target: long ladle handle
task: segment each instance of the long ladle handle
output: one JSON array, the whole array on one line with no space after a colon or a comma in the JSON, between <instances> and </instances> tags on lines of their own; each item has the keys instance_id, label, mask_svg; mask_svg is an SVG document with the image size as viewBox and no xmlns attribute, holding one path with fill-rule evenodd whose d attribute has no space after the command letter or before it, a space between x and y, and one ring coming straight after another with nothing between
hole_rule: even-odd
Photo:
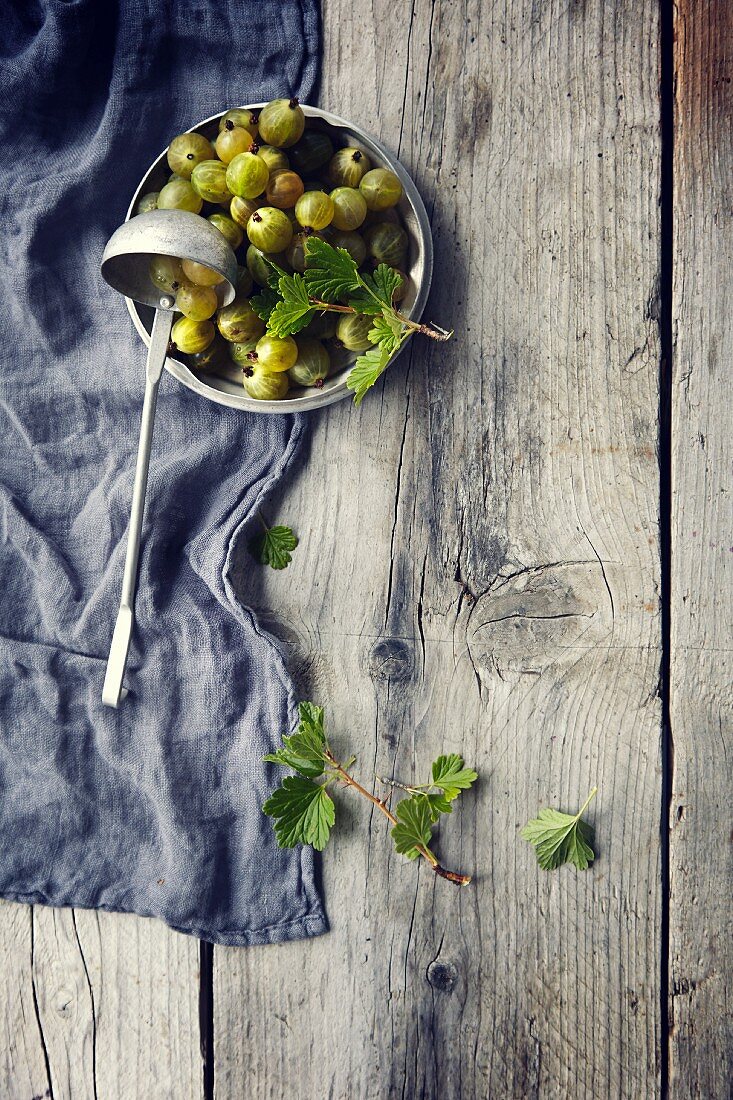
<instances>
[{"instance_id":1,"label":"long ladle handle","mask_svg":"<svg viewBox=\"0 0 733 1100\"><path fill-rule=\"evenodd\" d=\"M134 604L137 579L138 561L154 421L159 385L169 343L173 314L170 309L157 309L154 318L146 366L146 380L126 554L120 606L113 634L101 699L105 705L116 708L127 693L123 683L134 620Z\"/></svg>"}]
</instances>

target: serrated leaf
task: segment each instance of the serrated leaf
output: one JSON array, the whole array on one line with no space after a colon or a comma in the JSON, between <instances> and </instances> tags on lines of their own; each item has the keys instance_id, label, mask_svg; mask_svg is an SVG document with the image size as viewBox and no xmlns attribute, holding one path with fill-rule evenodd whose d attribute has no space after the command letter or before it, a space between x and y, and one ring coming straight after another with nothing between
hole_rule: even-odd
<instances>
[{"instance_id":1,"label":"serrated leaf","mask_svg":"<svg viewBox=\"0 0 733 1100\"><path fill-rule=\"evenodd\" d=\"M395 292L402 281L401 275L394 269L383 263L378 265L372 274L363 276L364 281L372 292L385 306L392 306Z\"/></svg>"},{"instance_id":2,"label":"serrated leaf","mask_svg":"<svg viewBox=\"0 0 733 1100\"><path fill-rule=\"evenodd\" d=\"M567 862L571 862L580 870L585 870L596 857L589 842L592 838L592 829L580 818L597 791L595 787L577 815L571 815L549 808L542 809L536 818L529 821L520 832L520 836L534 846L539 865L546 870L552 870Z\"/></svg>"},{"instance_id":3,"label":"serrated leaf","mask_svg":"<svg viewBox=\"0 0 733 1100\"><path fill-rule=\"evenodd\" d=\"M452 813L452 806L450 800L443 794L433 793L423 795L426 800L432 823L437 822L442 814Z\"/></svg>"},{"instance_id":4,"label":"serrated leaf","mask_svg":"<svg viewBox=\"0 0 733 1100\"><path fill-rule=\"evenodd\" d=\"M324 708L311 702L301 701L298 705L298 709L300 721L299 732L307 733L316 738L321 746L325 748L327 744L324 727Z\"/></svg>"},{"instance_id":5,"label":"serrated leaf","mask_svg":"<svg viewBox=\"0 0 733 1100\"><path fill-rule=\"evenodd\" d=\"M276 291L269 287L264 287L259 294L252 296L249 300L253 309L261 319L267 322L274 308L281 300L279 295Z\"/></svg>"},{"instance_id":6,"label":"serrated leaf","mask_svg":"<svg viewBox=\"0 0 733 1100\"><path fill-rule=\"evenodd\" d=\"M414 860L420 855L419 846L425 847L429 845L432 834L431 815L425 795L414 795L400 801L395 812L398 822L392 829L391 833L398 853L405 855L409 860Z\"/></svg>"},{"instance_id":7,"label":"serrated leaf","mask_svg":"<svg viewBox=\"0 0 733 1100\"><path fill-rule=\"evenodd\" d=\"M442 789L445 798L450 802L457 798L461 791L470 788L478 777L476 772L465 766L463 758L457 754L439 756L432 764L432 784Z\"/></svg>"},{"instance_id":8,"label":"serrated leaf","mask_svg":"<svg viewBox=\"0 0 733 1100\"><path fill-rule=\"evenodd\" d=\"M402 324L392 310L387 310L375 317L372 329L368 332L368 337L372 342L385 348L393 355L403 342L404 336Z\"/></svg>"},{"instance_id":9,"label":"serrated leaf","mask_svg":"<svg viewBox=\"0 0 733 1100\"><path fill-rule=\"evenodd\" d=\"M382 304L378 301L364 289L360 288L356 291L354 291L345 303L360 314L377 316L381 315L383 308Z\"/></svg>"},{"instance_id":10,"label":"serrated leaf","mask_svg":"<svg viewBox=\"0 0 733 1100\"><path fill-rule=\"evenodd\" d=\"M283 735L283 746L275 752L264 756L263 760L291 768L306 777L315 778L324 773L324 754L327 746L323 723L323 708L307 702L301 702L299 706L300 721L296 733L289 736Z\"/></svg>"},{"instance_id":11,"label":"serrated leaf","mask_svg":"<svg viewBox=\"0 0 733 1100\"><path fill-rule=\"evenodd\" d=\"M391 353L387 347L377 346L358 356L352 369L347 377L346 383L348 388L355 392L354 403L358 406L369 388L374 385L386 368L391 357Z\"/></svg>"},{"instance_id":12,"label":"serrated leaf","mask_svg":"<svg viewBox=\"0 0 733 1100\"><path fill-rule=\"evenodd\" d=\"M279 282L282 277L287 277L287 272L283 269L273 260L268 256L262 253L262 257L270 268L270 272L268 276L268 286L275 291L279 291Z\"/></svg>"},{"instance_id":13,"label":"serrated leaf","mask_svg":"<svg viewBox=\"0 0 733 1100\"><path fill-rule=\"evenodd\" d=\"M281 300L273 307L268 320L268 332L281 338L298 332L311 321L315 313L315 309L310 303L302 275L296 273L291 276L283 275L278 282L278 288Z\"/></svg>"},{"instance_id":14,"label":"serrated leaf","mask_svg":"<svg viewBox=\"0 0 733 1100\"><path fill-rule=\"evenodd\" d=\"M360 287L360 280L356 264L348 252L341 248L334 248L325 241L315 236L308 236L305 243L307 266L303 277L309 296L323 301L334 303L346 298Z\"/></svg>"},{"instance_id":15,"label":"serrated leaf","mask_svg":"<svg viewBox=\"0 0 733 1100\"><path fill-rule=\"evenodd\" d=\"M301 776L285 777L281 787L274 792L263 806L263 812L274 819L274 826L278 847L291 848L300 843L312 845L318 852L325 848L335 821L335 806L325 787Z\"/></svg>"},{"instance_id":16,"label":"serrated leaf","mask_svg":"<svg viewBox=\"0 0 733 1100\"><path fill-rule=\"evenodd\" d=\"M275 526L266 530L263 534L253 537L249 543L250 552L254 558L262 564L269 565L274 569L284 569L292 559L290 552L298 546L298 540L291 529L286 526Z\"/></svg>"}]
</instances>

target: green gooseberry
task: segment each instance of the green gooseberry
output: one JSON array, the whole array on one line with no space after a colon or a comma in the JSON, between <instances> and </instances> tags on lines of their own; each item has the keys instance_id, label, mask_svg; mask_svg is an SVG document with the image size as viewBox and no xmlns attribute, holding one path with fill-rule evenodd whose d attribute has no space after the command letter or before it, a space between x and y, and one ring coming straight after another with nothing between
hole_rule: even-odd
<instances>
[{"instance_id":1,"label":"green gooseberry","mask_svg":"<svg viewBox=\"0 0 733 1100\"><path fill-rule=\"evenodd\" d=\"M245 199L235 195L231 200L229 209L231 218L243 229L246 229L247 224L251 216L260 204L257 199Z\"/></svg>"},{"instance_id":2,"label":"green gooseberry","mask_svg":"<svg viewBox=\"0 0 733 1100\"><path fill-rule=\"evenodd\" d=\"M361 226L367 214L367 205L364 197L358 189L346 187L338 187L329 194L334 206L334 212L331 224L339 231L353 231Z\"/></svg>"},{"instance_id":3,"label":"green gooseberry","mask_svg":"<svg viewBox=\"0 0 733 1100\"><path fill-rule=\"evenodd\" d=\"M246 258L246 265L253 279L261 288L269 285L269 279L274 270L266 260L270 260L283 270L287 270L288 264L285 254L268 254L251 244L247 249Z\"/></svg>"},{"instance_id":4,"label":"green gooseberry","mask_svg":"<svg viewBox=\"0 0 733 1100\"><path fill-rule=\"evenodd\" d=\"M167 293L174 293L188 281L184 272L181 261L175 257L164 255L153 256L149 266L149 274L151 281L156 288Z\"/></svg>"},{"instance_id":5,"label":"green gooseberry","mask_svg":"<svg viewBox=\"0 0 733 1100\"><path fill-rule=\"evenodd\" d=\"M208 216L208 220L215 228L219 230L228 242L233 250L236 250L242 243L244 235L242 228L230 217L222 213L215 213Z\"/></svg>"},{"instance_id":6,"label":"green gooseberry","mask_svg":"<svg viewBox=\"0 0 733 1100\"><path fill-rule=\"evenodd\" d=\"M265 190L269 176L269 171L264 161L254 153L248 151L236 155L225 170L227 187L232 194L245 199L254 199Z\"/></svg>"},{"instance_id":7,"label":"green gooseberry","mask_svg":"<svg viewBox=\"0 0 733 1100\"><path fill-rule=\"evenodd\" d=\"M338 320L336 331L336 338L349 350L359 352L365 351L372 346L372 341L368 335L374 324L373 319L369 316L358 314L345 314Z\"/></svg>"},{"instance_id":8,"label":"green gooseberry","mask_svg":"<svg viewBox=\"0 0 733 1100\"><path fill-rule=\"evenodd\" d=\"M216 156L227 166L235 156L248 150L252 143L252 136L246 128L236 125L229 119L219 133L215 143Z\"/></svg>"},{"instance_id":9,"label":"green gooseberry","mask_svg":"<svg viewBox=\"0 0 733 1100\"><path fill-rule=\"evenodd\" d=\"M248 220L246 232L250 242L263 252L268 253L276 253L284 251L291 242L293 234L293 227L285 212L274 207L262 207L255 211Z\"/></svg>"},{"instance_id":10,"label":"green gooseberry","mask_svg":"<svg viewBox=\"0 0 733 1100\"><path fill-rule=\"evenodd\" d=\"M330 225L334 215L334 203L328 195L321 191L308 191L303 193L295 204L295 216L302 227L320 231Z\"/></svg>"},{"instance_id":11,"label":"green gooseberry","mask_svg":"<svg viewBox=\"0 0 733 1100\"><path fill-rule=\"evenodd\" d=\"M217 159L209 159L197 164L191 175L191 184L198 195L206 201L219 204L231 199L231 193L227 185L227 166Z\"/></svg>"},{"instance_id":12,"label":"green gooseberry","mask_svg":"<svg viewBox=\"0 0 733 1100\"><path fill-rule=\"evenodd\" d=\"M295 363L298 357L298 348L294 339L290 336L280 338L266 333L258 340L255 350L257 366L263 370L276 373L288 371Z\"/></svg>"},{"instance_id":13,"label":"green gooseberry","mask_svg":"<svg viewBox=\"0 0 733 1100\"><path fill-rule=\"evenodd\" d=\"M180 177L189 180L195 167L200 163L215 158L215 151L209 140L201 134L194 132L179 135L172 140L167 150L167 159L171 171Z\"/></svg>"},{"instance_id":14,"label":"green gooseberry","mask_svg":"<svg viewBox=\"0 0 733 1100\"><path fill-rule=\"evenodd\" d=\"M166 183L159 193L157 203L158 209L179 209L199 214L203 205L202 199L188 180L181 179Z\"/></svg>"},{"instance_id":15,"label":"green gooseberry","mask_svg":"<svg viewBox=\"0 0 733 1100\"><path fill-rule=\"evenodd\" d=\"M234 108L224 113L219 122L219 130L220 134L226 127L230 121L234 127L239 127L243 128L249 132L252 140L257 136L258 128L257 124L259 111L242 108Z\"/></svg>"},{"instance_id":16,"label":"green gooseberry","mask_svg":"<svg viewBox=\"0 0 733 1100\"><path fill-rule=\"evenodd\" d=\"M229 345L217 334L207 348L200 352L189 355L189 365L201 372L207 372L212 370L226 362L227 356L226 350Z\"/></svg>"},{"instance_id":17,"label":"green gooseberry","mask_svg":"<svg viewBox=\"0 0 733 1100\"><path fill-rule=\"evenodd\" d=\"M265 323L255 312L247 298L233 300L231 304L220 309L217 315L217 324L220 334L228 341L240 343L261 337L265 331Z\"/></svg>"},{"instance_id":18,"label":"green gooseberry","mask_svg":"<svg viewBox=\"0 0 733 1100\"><path fill-rule=\"evenodd\" d=\"M369 210L376 211L385 210L396 205L402 196L403 191L401 183L396 174L385 168L375 168L366 173L362 178L359 184L359 188L366 201Z\"/></svg>"},{"instance_id":19,"label":"green gooseberry","mask_svg":"<svg viewBox=\"0 0 733 1100\"><path fill-rule=\"evenodd\" d=\"M334 150L332 141L326 133L315 129L305 131L299 141L291 148L290 159L293 167L300 175L317 172L320 168L327 164L333 155Z\"/></svg>"},{"instance_id":20,"label":"green gooseberry","mask_svg":"<svg viewBox=\"0 0 733 1100\"><path fill-rule=\"evenodd\" d=\"M286 373L274 373L257 368L245 368L242 380L244 388L248 395L257 400L280 400L287 394L289 386L289 380Z\"/></svg>"},{"instance_id":21,"label":"green gooseberry","mask_svg":"<svg viewBox=\"0 0 733 1100\"><path fill-rule=\"evenodd\" d=\"M321 387L330 367L330 358L327 350L321 342L317 339L299 334L296 339L298 358L291 368L287 371L291 382L295 385L307 387L312 386Z\"/></svg>"},{"instance_id":22,"label":"green gooseberry","mask_svg":"<svg viewBox=\"0 0 733 1100\"><path fill-rule=\"evenodd\" d=\"M199 321L206 320L212 317L217 310L219 303L217 294L213 287L198 286L186 283L177 290L175 301L175 308L185 316L192 320Z\"/></svg>"},{"instance_id":23,"label":"green gooseberry","mask_svg":"<svg viewBox=\"0 0 733 1100\"><path fill-rule=\"evenodd\" d=\"M358 187L362 178L371 168L371 162L368 156L358 148L348 147L337 151L331 159L328 166L328 174L329 178L335 186Z\"/></svg>"},{"instance_id":24,"label":"green gooseberry","mask_svg":"<svg viewBox=\"0 0 733 1100\"><path fill-rule=\"evenodd\" d=\"M259 135L265 143L280 148L288 148L296 143L303 134L305 126L305 116L297 98L283 99L272 100L261 110L258 123Z\"/></svg>"},{"instance_id":25,"label":"green gooseberry","mask_svg":"<svg viewBox=\"0 0 733 1100\"><path fill-rule=\"evenodd\" d=\"M158 200L159 192L150 192L142 196L136 205L135 210L136 215L142 214L158 208Z\"/></svg>"},{"instance_id":26,"label":"green gooseberry","mask_svg":"<svg viewBox=\"0 0 733 1100\"><path fill-rule=\"evenodd\" d=\"M282 150L270 145L256 143L249 148L251 152L256 153L266 164L270 173L289 169L290 165L289 159L286 153Z\"/></svg>"},{"instance_id":27,"label":"green gooseberry","mask_svg":"<svg viewBox=\"0 0 733 1100\"><path fill-rule=\"evenodd\" d=\"M407 256L408 242L407 234L402 227L389 223L383 223L372 226L365 232L364 237L368 255L377 263L384 263L393 267L403 267Z\"/></svg>"},{"instance_id":28,"label":"green gooseberry","mask_svg":"<svg viewBox=\"0 0 733 1100\"><path fill-rule=\"evenodd\" d=\"M216 330L211 320L196 321L182 315L174 324L171 333L171 340L176 349L187 354L202 352L212 343L216 334Z\"/></svg>"}]
</instances>

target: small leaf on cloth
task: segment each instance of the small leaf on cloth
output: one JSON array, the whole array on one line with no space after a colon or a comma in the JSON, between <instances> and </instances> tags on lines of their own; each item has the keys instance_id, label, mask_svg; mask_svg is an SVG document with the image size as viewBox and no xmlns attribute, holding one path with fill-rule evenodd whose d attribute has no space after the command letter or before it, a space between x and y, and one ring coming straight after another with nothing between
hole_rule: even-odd
<instances>
[{"instance_id":1,"label":"small leaf on cloth","mask_svg":"<svg viewBox=\"0 0 733 1100\"><path fill-rule=\"evenodd\" d=\"M325 848L335 821L335 809L333 801L324 786L302 776L285 777L282 784L263 805L263 812L274 819L274 827L278 845L283 848L291 848L298 844L310 844L319 852Z\"/></svg>"},{"instance_id":2,"label":"small leaf on cloth","mask_svg":"<svg viewBox=\"0 0 733 1100\"><path fill-rule=\"evenodd\" d=\"M585 870L596 857L591 845L592 829L580 818L597 791L594 787L579 813L575 815L569 815L550 808L545 808L520 831L520 836L534 846L539 865L546 870L554 869L569 861L579 870Z\"/></svg>"},{"instance_id":3,"label":"small leaf on cloth","mask_svg":"<svg viewBox=\"0 0 733 1100\"><path fill-rule=\"evenodd\" d=\"M267 528L263 534L256 536L250 540L249 547L252 556L262 564L269 565L274 569L284 569L292 559L290 551L294 550L298 544L297 538L288 526L276 526L271 528Z\"/></svg>"},{"instance_id":4,"label":"small leaf on cloth","mask_svg":"<svg viewBox=\"0 0 733 1100\"><path fill-rule=\"evenodd\" d=\"M431 815L426 797L422 795L415 795L399 802L394 813L399 822L392 828L391 833L398 853L405 855L409 860L414 860L420 855L419 846L426 847L430 844L432 834Z\"/></svg>"}]
</instances>

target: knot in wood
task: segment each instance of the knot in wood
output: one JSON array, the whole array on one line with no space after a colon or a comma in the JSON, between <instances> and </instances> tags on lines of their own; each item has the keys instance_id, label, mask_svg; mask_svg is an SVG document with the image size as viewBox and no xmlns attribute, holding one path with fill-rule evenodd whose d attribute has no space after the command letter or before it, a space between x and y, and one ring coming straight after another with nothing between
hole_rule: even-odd
<instances>
[{"instance_id":1,"label":"knot in wood","mask_svg":"<svg viewBox=\"0 0 733 1100\"><path fill-rule=\"evenodd\" d=\"M599 562L560 562L527 568L505 577L500 576L473 606L465 628L469 653L475 668L488 673L540 673L546 666L575 662L584 650L591 650L612 631L613 609L604 571Z\"/></svg>"},{"instance_id":2,"label":"knot in wood","mask_svg":"<svg viewBox=\"0 0 733 1100\"><path fill-rule=\"evenodd\" d=\"M458 979L458 971L455 965L449 962L434 961L428 966L427 973L427 977L428 981L432 987L440 991L450 993L454 988Z\"/></svg>"},{"instance_id":3,"label":"knot in wood","mask_svg":"<svg viewBox=\"0 0 733 1100\"><path fill-rule=\"evenodd\" d=\"M403 682L411 679L414 671L414 653L412 644L405 639L385 637L378 640L372 648L369 656L368 665L369 673L372 678L378 680L388 680L394 682Z\"/></svg>"}]
</instances>

